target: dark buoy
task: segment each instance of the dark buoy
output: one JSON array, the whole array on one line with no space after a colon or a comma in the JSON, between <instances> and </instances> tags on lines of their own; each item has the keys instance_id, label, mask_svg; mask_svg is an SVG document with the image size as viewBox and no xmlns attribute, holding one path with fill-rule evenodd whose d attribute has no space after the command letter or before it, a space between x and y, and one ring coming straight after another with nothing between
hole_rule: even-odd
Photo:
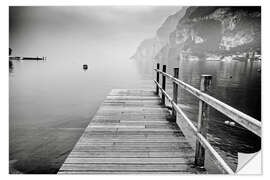
<instances>
[{"instance_id":1,"label":"dark buoy","mask_svg":"<svg viewBox=\"0 0 270 180\"><path fill-rule=\"evenodd\" d=\"M84 70L87 70L88 69L88 65L86 64L84 64L83 67Z\"/></svg>"}]
</instances>

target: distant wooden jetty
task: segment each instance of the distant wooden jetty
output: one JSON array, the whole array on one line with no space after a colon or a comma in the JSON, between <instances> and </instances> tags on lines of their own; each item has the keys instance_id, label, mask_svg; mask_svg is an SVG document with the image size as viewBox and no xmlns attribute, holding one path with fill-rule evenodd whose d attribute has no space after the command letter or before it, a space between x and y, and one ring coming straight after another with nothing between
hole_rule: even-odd
<instances>
[{"instance_id":1,"label":"distant wooden jetty","mask_svg":"<svg viewBox=\"0 0 270 180\"><path fill-rule=\"evenodd\" d=\"M42 57L23 57L17 56L16 56L9 57L9 60L45 60L48 58L44 56Z\"/></svg>"},{"instance_id":2,"label":"distant wooden jetty","mask_svg":"<svg viewBox=\"0 0 270 180\"><path fill-rule=\"evenodd\" d=\"M181 173L185 174L196 173L208 173L205 162L205 156L209 157L211 163L218 169L220 173L229 174L233 174L233 171L210 144L207 139L207 129L210 106L214 108L257 135L261 137L261 122L208 95L207 92L211 84L211 75L202 75L201 80L201 86L199 90L185 83L178 79L179 73L179 68L174 68L174 77L166 73L166 65L163 65L162 72L159 68L159 64L157 64L157 77L154 81L156 84L156 91L143 89L139 90L131 89L113 89L102 104L96 114L71 152L57 174L62 174L123 173ZM189 92L199 99L199 110L197 127L194 125L177 104L178 94L178 88L182 88ZM173 97L170 97L166 91L166 78L173 80ZM173 108L167 108L165 101L167 99L171 104ZM160 74L162 75L162 85L159 84Z\"/></svg>"}]
</instances>

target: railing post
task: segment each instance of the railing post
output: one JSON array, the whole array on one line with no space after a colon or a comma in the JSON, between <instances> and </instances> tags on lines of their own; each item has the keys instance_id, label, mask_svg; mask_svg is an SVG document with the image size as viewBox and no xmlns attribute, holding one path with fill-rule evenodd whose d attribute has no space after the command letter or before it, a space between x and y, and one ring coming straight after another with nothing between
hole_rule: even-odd
<instances>
[{"instance_id":1,"label":"railing post","mask_svg":"<svg viewBox=\"0 0 270 180\"><path fill-rule=\"evenodd\" d=\"M162 88L165 92L166 82L166 76L164 75L162 75ZM162 95L161 104L165 105L165 95L163 92ZM166 73L166 65L163 65L162 71L165 73Z\"/></svg>"},{"instance_id":2,"label":"railing post","mask_svg":"<svg viewBox=\"0 0 270 180\"><path fill-rule=\"evenodd\" d=\"M197 128L199 133L201 133L207 140L207 130L209 115L209 105L201 100L200 99L199 103L198 126ZM195 159L195 166L202 167L204 166L205 154L205 150L198 140L196 140ZM200 90L203 92L207 92L207 91L210 87L212 80L212 76L210 75L201 75Z\"/></svg>"},{"instance_id":3,"label":"railing post","mask_svg":"<svg viewBox=\"0 0 270 180\"><path fill-rule=\"evenodd\" d=\"M159 82L159 72L156 72L156 80L158 84ZM156 87L156 94L159 95L159 88L157 84ZM159 70L160 69L160 65L161 64L157 63L157 67L155 67Z\"/></svg>"},{"instance_id":4,"label":"railing post","mask_svg":"<svg viewBox=\"0 0 270 180\"><path fill-rule=\"evenodd\" d=\"M174 101L176 105L177 104L178 94L178 84L174 82L173 83L173 103ZM178 79L179 77L179 68L174 68L174 77ZM173 107L172 109L172 117L175 121L176 119L177 114L175 109Z\"/></svg>"}]
</instances>

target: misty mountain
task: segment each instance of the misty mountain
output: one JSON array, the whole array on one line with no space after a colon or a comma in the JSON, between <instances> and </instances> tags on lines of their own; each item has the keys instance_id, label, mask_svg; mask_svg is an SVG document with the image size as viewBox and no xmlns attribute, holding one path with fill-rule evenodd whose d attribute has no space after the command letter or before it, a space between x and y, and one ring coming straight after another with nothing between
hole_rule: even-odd
<instances>
[{"instance_id":1,"label":"misty mountain","mask_svg":"<svg viewBox=\"0 0 270 180\"><path fill-rule=\"evenodd\" d=\"M169 37L172 32L175 31L176 26L181 18L185 15L186 7L182 7L181 9L174 14L170 15L164 22L156 32L156 33L155 37L143 40L138 47L136 52L135 53L131 58L132 59L137 59L137 60L141 59L150 58L150 59L154 58L156 54L160 51L162 47L169 43Z\"/></svg>"}]
</instances>

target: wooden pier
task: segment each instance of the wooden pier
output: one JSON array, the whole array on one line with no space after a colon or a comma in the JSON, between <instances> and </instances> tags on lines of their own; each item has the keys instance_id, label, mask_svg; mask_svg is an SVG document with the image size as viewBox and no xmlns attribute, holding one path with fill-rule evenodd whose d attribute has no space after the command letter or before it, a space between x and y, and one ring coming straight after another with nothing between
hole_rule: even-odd
<instances>
[{"instance_id":1,"label":"wooden pier","mask_svg":"<svg viewBox=\"0 0 270 180\"><path fill-rule=\"evenodd\" d=\"M201 86L199 90L189 85L178 79L179 68L174 68L174 76L167 74L165 64L160 71L157 63L157 77L154 81L156 84L156 91L143 89L139 90L133 89L113 89L102 104L94 117L69 155L57 174L89 174L98 173L102 174L125 173L171 173L194 174L208 173L205 162L207 156L209 161L219 170L219 173L229 174L233 174L234 172L210 144L207 139L207 130L210 106L219 111L255 134L261 137L261 122L208 95L207 92L211 84L211 75L202 75L201 80ZM199 99L198 124L195 126L177 104L179 87L189 92ZM170 97L166 91L166 78L172 80L173 84L173 97ZM159 75L162 74L162 85L159 84ZM166 107L166 99L171 104L171 108Z\"/></svg>"},{"instance_id":2,"label":"wooden pier","mask_svg":"<svg viewBox=\"0 0 270 180\"><path fill-rule=\"evenodd\" d=\"M101 106L72 151L61 168L59 173L143 173L167 173L171 172L178 173L197 173L192 166L194 159L194 152L176 123L171 121L171 116L169 110L160 104L161 101L154 91L148 90L129 90L113 89Z\"/></svg>"},{"instance_id":3,"label":"wooden pier","mask_svg":"<svg viewBox=\"0 0 270 180\"><path fill-rule=\"evenodd\" d=\"M43 61L47 59L48 58L44 56L42 57L36 56L38 57L25 57L15 56L11 56L10 55L9 60L34 60L38 61L42 60Z\"/></svg>"}]
</instances>

